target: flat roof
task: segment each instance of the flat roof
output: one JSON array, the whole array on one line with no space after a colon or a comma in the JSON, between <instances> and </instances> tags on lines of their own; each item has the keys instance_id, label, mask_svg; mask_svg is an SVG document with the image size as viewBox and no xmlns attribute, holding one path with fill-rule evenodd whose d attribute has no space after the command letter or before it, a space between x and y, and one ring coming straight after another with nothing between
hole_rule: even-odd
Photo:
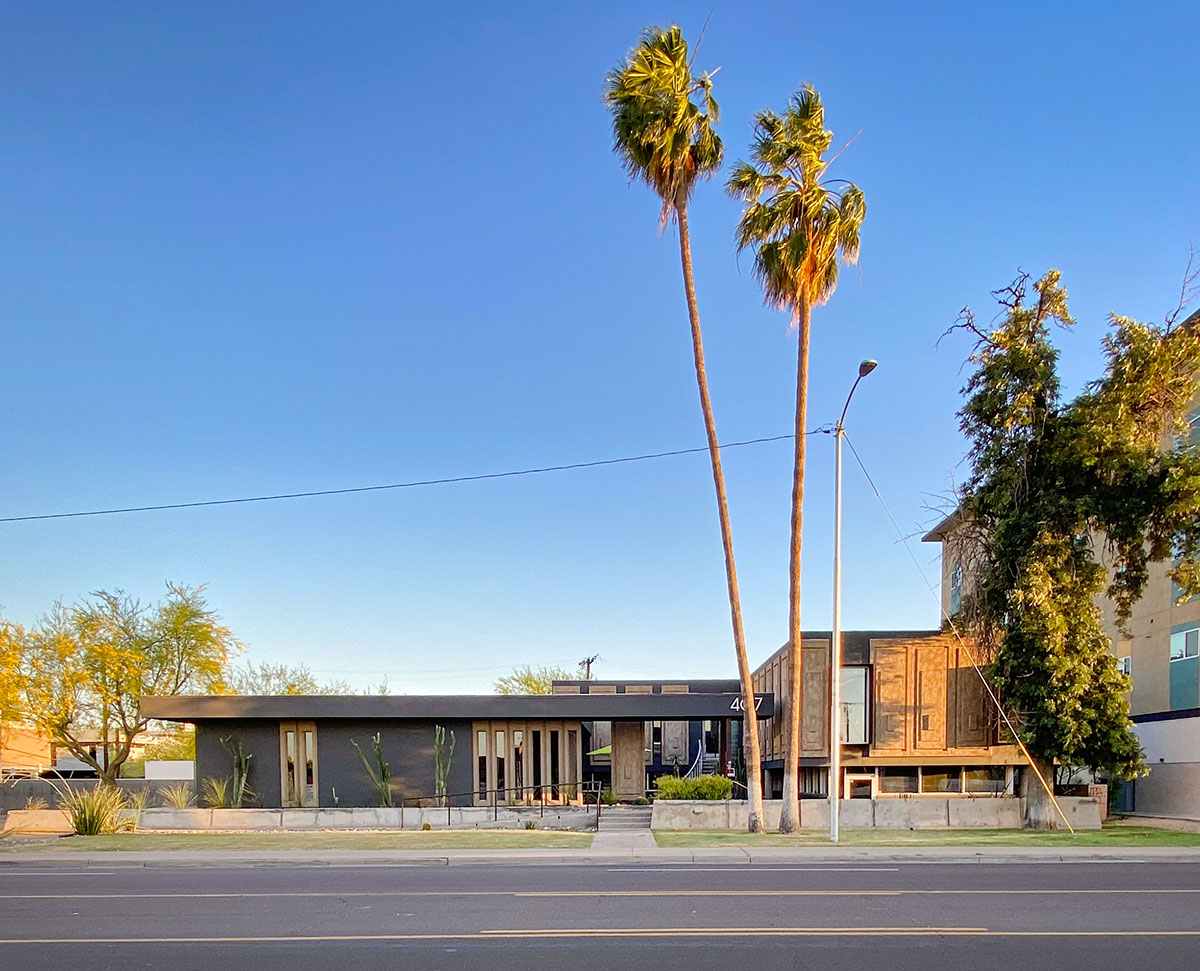
<instances>
[{"instance_id":1,"label":"flat roof","mask_svg":"<svg viewBox=\"0 0 1200 971\"><path fill-rule=\"evenodd\" d=\"M208 696L146 696L141 699L141 715L148 718L189 722L223 719L408 719L412 720L455 719L672 720L694 720L740 716L741 696L737 693L689 693L673 694L448 695L325 696L307 695L269 696L212 695ZM759 718L769 718L775 713L774 694L757 694Z\"/></svg>"}]
</instances>

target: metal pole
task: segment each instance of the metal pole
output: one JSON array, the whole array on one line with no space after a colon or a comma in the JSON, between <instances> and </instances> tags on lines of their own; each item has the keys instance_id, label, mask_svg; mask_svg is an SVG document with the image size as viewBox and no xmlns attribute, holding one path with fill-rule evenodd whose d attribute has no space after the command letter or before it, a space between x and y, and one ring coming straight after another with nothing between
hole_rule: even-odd
<instances>
[{"instance_id":1,"label":"metal pole","mask_svg":"<svg viewBox=\"0 0 1200 971\"><path fill-rule=\"evenodd\" d=\"M841 505L842 483L842 442L843 428L840 419L835 429L835 484L833 605L831 638L830 729L830 763L828 787L830 819L830 838L832 842L839 842L839 817L841 769L840 733L841 607Z\"/></svg>"},{"instance_id":2,"label":"metal pole","mask_svg":"<svg viewBox=\"0 0 1200 971\"><path fill-rule=\"evenodd\" d=\"M828 790L830 817L830 842L839 842L839 812L841 792L840 681L841 669L841 511L842 489L842 441L844 434L844 421L851 399L861 380L875 369L877 361L865 360L859 364L858 375L851 389L840 417L834 428L835 444L834 570L830 670L830 719L829 723L830 759Z\"/></svg>"}]
</instances>

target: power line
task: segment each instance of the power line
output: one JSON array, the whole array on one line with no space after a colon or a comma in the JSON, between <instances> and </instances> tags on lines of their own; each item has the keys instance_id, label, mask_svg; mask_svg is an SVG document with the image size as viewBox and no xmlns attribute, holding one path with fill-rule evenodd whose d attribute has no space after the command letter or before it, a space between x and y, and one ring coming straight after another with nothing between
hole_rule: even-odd
<instances>
[{"instance_id":1,"label":"power line","mask_svg":"<svg viewBox=\"0 0 1200 971\"><path fill-rule=\"evenodd\" d=\"M273 501L405 489L508 478L617 465L705 452L709 449L705 446L584 462L506 471L411 481L387 484L256 496L111 508L94 510L7 517L0 517L0 523L10 523L112 515ZM722 449L742 447L794 439L794 433L728 443L718 446ZM822 429L816 429L804 433L808 435L815 434Z\"/></svg>"}]
</instances>

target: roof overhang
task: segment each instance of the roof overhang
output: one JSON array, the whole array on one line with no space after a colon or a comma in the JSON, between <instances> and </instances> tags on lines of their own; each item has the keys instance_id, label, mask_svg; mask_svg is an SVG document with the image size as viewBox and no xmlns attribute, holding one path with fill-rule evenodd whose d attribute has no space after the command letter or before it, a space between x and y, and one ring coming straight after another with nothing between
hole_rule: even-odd
<instances>
[{"instance_id":1,"label":"roof overhang","mask_svg":"<svg viewBox=\"0 0 1200 971\"><path fill-rule=\"evenodd\" d=\"M742 704L740 693L682 693L676 694L443 695L356 696L148 696L141 698L141 716L155 719L190 722L232 719L404 719L408 720L463 719L664 720L691 720L741 716ZM775 713L773 693L756 695L759 718L769 718Z\"/></svg>"}]
</instances>

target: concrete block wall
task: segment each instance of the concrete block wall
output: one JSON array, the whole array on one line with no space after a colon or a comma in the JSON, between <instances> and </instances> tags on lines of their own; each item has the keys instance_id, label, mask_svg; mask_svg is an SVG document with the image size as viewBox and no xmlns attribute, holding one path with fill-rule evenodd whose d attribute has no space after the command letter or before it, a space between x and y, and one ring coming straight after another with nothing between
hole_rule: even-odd
<instances>
[{"instance_id":1,"label":"concrete block wall","mask_svg":"<svg viewBox=\"0 0 1200 971\"><path fill-rule=\"evenodd\" d=\"M1012 797L976 798L922 797L909 799L844 800L840 806L840 826L845 829L925 830L945 829L1013 829L1021 827L1023 816L1021 800ZM656 829L726 829L743 830L747 827L748 813L746 801L677 801L657 800L653 807L652 827ZM1101 825L1098 801L1092 798L1060 797L1059 801L1071 825L1077 829L1099 829ZM802 800L801 805L801 830L829 830L828 802L822 800ZM778 828L781 802L767 799L764 803L765 826L768 831Z\"/></svg>"}]
</instances>

